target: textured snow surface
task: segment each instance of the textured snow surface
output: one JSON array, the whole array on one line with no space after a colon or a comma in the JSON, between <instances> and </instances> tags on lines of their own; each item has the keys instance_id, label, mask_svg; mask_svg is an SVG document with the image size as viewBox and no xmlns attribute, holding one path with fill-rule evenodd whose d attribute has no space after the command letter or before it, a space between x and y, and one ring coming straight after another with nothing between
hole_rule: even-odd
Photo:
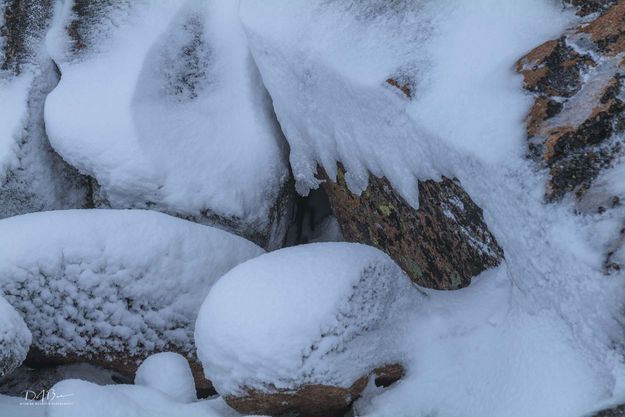
<instances>
[{"instance_id":1,"label":"textured snow surface","mask_svg":"<svg viewBox=\"0 0 625 417\"><path fill-rule=\"evenodd\" d=\"M148 0L116 3L102 7L90 6L93 10L89 17L80 17L87 34L84 48L76 51L65 27L74 16L70 1L59 7L47 44L62 73L59 85L48 97L45 108L46 127L53 147L72 165L96 178L101 187L102 197L113 207L154 208L205 223L219 223L240 233L270 235L269 246L280 244L286 225L278 225L274 206L289 177L284 140L237 17L238 2L229 0L207 2Z\"/></svg>"},{"instance_id":2,"label":"textured snow surface","mask_svg":"<svg viewBox=\"0 0 625 417\"><path fill-rule=\"evenodd\" d=\"M137 370L135 378L135 384L145 386L159 391L183 403L189 403L197 400L195 385L191 369L187 360L184 356L173 352L162 352L150 356L144 360Z\"/></svg>"},{"instance_id":3,"label":"textured snow surface","mask_svg":"<svg viewBox=\"0 0 625 417\"><path fill-rule=\"evenodd\" d=\"M5 291L7 300L23 315L34 337L34 343L43 350L62 354L72 352L82 353L110 351L122 351L130 354L148 352L171 345L189 353L193 347L193 325L199 308L209 289L218 277L239 263L263 253L261 248L244 239L215 228L200 225L155 212L136 210L68 210L24 215L0 220L0 289Z\"/></svg>"},{"instance_id":4,"label":"textured snow surface","mask_svg":"<svg viewBox=\"0 0 625 417\"><path fill-rule=\"evenodd\" d=\"M24 321L18 312L0 295L0 377L8 374L20 365L26 357L32 338L31 334Z\"/></svg>"},{"instance_id":5,"label":"textured snow surface","mask_svg":"<svg viewBox=\"0 0 625 417\"><path fill-rule=\"evenodd\" d=\"M214 285L200 311L196 325L196 343L205 373L221 395L237 393L244 387L264 390L293 388L305 384L322 384L347 387L374 368L397 359L387 341L394 338L395 324L401 321L397 309L404 307L409 297L418 304L420 295L397 265L383 252L365 245L346 243L315 243L275 251L243 263L226 274Z\"/></svg>"}]
</instances>

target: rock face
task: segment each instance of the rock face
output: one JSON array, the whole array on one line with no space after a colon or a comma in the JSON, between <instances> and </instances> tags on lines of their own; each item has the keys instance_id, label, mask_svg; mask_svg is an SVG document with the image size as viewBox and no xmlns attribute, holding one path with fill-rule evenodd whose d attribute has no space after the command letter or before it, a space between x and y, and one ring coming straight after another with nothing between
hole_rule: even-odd
<instances>
[{"instance_id":1,"label":"rock face","mask_svg":"<svg viewBox=\"0 0 625 417\"><path fill-rule=\"evenodd\" d=\"M66 210L23 215L0 221L0 290L4 291L7 299L24 317L33 335L33 344L26 362L29 366L38 367L79 362L87 362L117 371L131 380L138 365L146 356L162 351L178 351L190 360L202 395L212 387L205 379L195 357L193 339L194 322L201 304L211 286L220 276L239 263L263 253L261 248L246 240L218 229L189 222L156 212L123 210Z\"/></svg>"},{"instance_id":2,"label":"rock face","mask_svg":"<svg viewBox=\"0 0 625 417\"><path fill-rule=\"evenodd\" d=\"M305 416L333 416L345 411L361 393L372 376L380 386L390 385L404 374L393 335L400 320L400 310L407 303L419 302L420 294L401 270L386 254L369 246L350 243L315 243L274 251L239 265L221 278L215 285L202 305L196 325L195 340L205 373L228 404L244 414L282 415L289 413Z\"/></svg>"},{"instance_id":3,"label":"rock face","mask_svg":"<svg viewBox=\"0 0 625 417\"><path fill-rule=\"evenodd\" d=\"M19 314L4 298L0 296L0 378L4 377L21 365L25 358L31 343L31 334L22 318Z\"/></svg>"},{"instance_id":4,"label":"rock face","mask_svg":"<svg viewBox=\"0 0 625 417\"><path fill-rule=\"evenodd\" d=\"M571 191L577 198L581 198L601 171L612 164L622 152L622 133L625 128L623 92L624 63L620 53L625 51L625 34L621 33L625 14L625 2L620 1L594 21L564 34L561 38L544 43L529 53L518 62L517 69L524 77L526 89L536 94L536 99L527 119L527 130L530 143L530 153L543 161L550 171L550 181L546 197L552 201L558 200Z\"/></svg>"},{"instance_id":5,"label":"rock face","mask_svg":"<svg viewBox=\"0 0 625 417\"><path fill-rule=\"evenodd\" d=\"M570 4L578 8L578 15L585 16L592 13L604 11L606 9L610 6L614 4L618 0L565 0L565 4L566 3Z\"/></svg>"},{"instance_id":6,"label":"rock face","mask_svg":"<svg viewBox=\"0 0 625 417\"><path fill-rule=\"evenodd\" d=\"M247 413L257 415L287 415L295 411L302 417L340 417L344 415L353 401L358 399L367 385L370 377L374 378L376 386L381 387L390 386L404 375L404 368L398 364L391 364L376 369L369 375L363 376L347 388L324 385L303 385L294 390L277 390L276 392L268 393L252 390L248 390L243 396L231 396L225 397L226 402L233 408L242 413Z\"/></svg>"},{"instance_id":7,"label":"rock face","mask_svg":"<svg viewBox=\"0 0 625 417\"><path fill-rule=\"evenodd\" d=\"M350 192L345 181L344 170L339 166L336 182L326 179L322 186L328 195L344 236L348 241L365 243L378 248L389 254L418 285L429 288L452 290L468 286L472 278L488 268L497 266L503 258L503 251L485 224L481 210L464 190L457 180L446 178L439 182L431 180L419 181L419 210L414 209L396 192L385 178L370 177L368 187L359 196Z\"/></svg>"},{"instance_id":8,"label":"rock face","mask_svg":"<svg viewBox=\"0 0 625 417\"><path fill-rule=\"evenodd\" d=\"M11 108L3 108L0 114L0 218L36 211L87 207L91 204L88 180L62 160L50 147L44 125L43 112L46 95L55 87L59 79L56 67L44 51L43 44L45 33L50 23L52 12L52 1L11 0L1 3L0 10L4 22L0 30L0 102L11 103Z\"/></svg>"},{"instance_id":9,"label":"rock face","mask_svg":"<svg viewBox=\"0 0 625 417\"><path fill-rule=\"evenodd\" d=\"M535 102L526 120L530 155L547 167L550 175L546 196L548 201L557 202L567 195L574 196L578 211L603 214L608 208L619 213L625 193L621 186L625 131L625 66L623 55L625 48L625 1L574 1L581 15L601 11L594 20L567 31L559 38L540 45L517 62L517 69L524 77L524 87L535 95ZM619 270L621 266L622 231L616 231L606 244L608 248L605 264L606 271Z\"/></svg>"}]
</instances>

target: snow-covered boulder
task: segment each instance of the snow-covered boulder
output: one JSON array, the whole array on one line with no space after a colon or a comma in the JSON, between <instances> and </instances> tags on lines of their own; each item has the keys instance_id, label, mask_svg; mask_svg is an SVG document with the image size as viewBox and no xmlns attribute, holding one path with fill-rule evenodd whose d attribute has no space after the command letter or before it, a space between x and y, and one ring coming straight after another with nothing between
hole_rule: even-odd
<instances>
[{"instance_id":1,"label":"snow-covered boulder","mask_svg":"<svg viewBox=\"0 0 625 417\"><path fill-rule=\"evenodd\" d=\"M135 378L135 384L152 388L172 397L180 402L187 403L197 400L195 386L192 371L186 358L179 354L172 352L162 352L150 356L144 360L137 370Z\"/></svg>"},{"instance_id":2,"label":"snow-covered boulder","mask_svg":"<svg viewBox=\"0 0 625 417\"><path fill-rule=\"evenodd\" d=\"M347 408L360 394L366 385L369 375L401 360L395 354L393 343L397 323L401 322L401 310L409 303L419 301L418 292L398 266L384 253L370 246L348 243L314 243L275 251L241 264L222 277L212 288L198 315L195 337L198 353L206 374L213 382L216 389L232 407L243 413L278 415L289 412L311 415L327 416Z\"/></svg>"},{"instance_id":3,"label":"snow-covered boulder","mask_svg":"<svg viewBox=\"0 0 625 417\"><path fill-rule=\"evenodd\" d=\"M0 184L0 218L36 211L85 207L90 203L88 180L64 162L50 147L44 125L43 112L45 96L56 86L58 79L57 70L43 46L43 40L52 16L52 2L35 0L8 0L0 2L0 98Z\"/></svg>"},{"instance_id":4,"label":"snow-covered boulder","mask_svg":"<svg viewBox=\"0 0 625 417\"><path fill-rule=\"evenodd\" d=\"M24 321L18 312L0 295L0 378L10 373L18 367L25 359L32 340L31 334Z\"/></svg>"},{"instance_id":5,"label":"snow-covered boulder","mask_svg":"<svg viewBox=\"0 0 625 417\"><path fill-rule=\"evenodd\" d=\"M4 291L7 299L23 316L33 335L33 344L28 362L34 365L85 361L117 370L132 377L139 362L149 354L161 351L178 351L191 359L196 378L203 376L194 359L193 329L198 310L213 283L232 267L264 252L261 248L242 238L212 227L200 225L156 212L137 210L70 210L29 214L0 220L0 289Z\"/></svg>"},{"instance_id":6,"label":"snow-covered boulder","mask_svg":"<svg viewBox=\"0 0 625 417\"><path fill-rule=\"evenodd\" d=\"M448 66L461 67L464 63L446 62L447 57L436 56L448 47L433 36L433 23L445 18L455 5L448 1L443 8L437 1L324 1L296 2L242 0L241 15L252 52L274 104L275 110L290 145L290 158L297 189L303 195L323 184L346 240L375 246L390 255L418 285L438 289L457 289L469 285L473 277L503 261L503 251L490 231L479 206L459 175L468 158L490 161L513 151L502 147L499 138L510 128L500 118L493 121L487 132L466 124L456 131L450 120L482 119L502 97L489 97L490 101L466 104L474 99L473 85L462 74L436 78L437 74L449 75ZM454 32L436 27L438 33ZM456 90L465 95L449 97ZM466 13L478 13L479 7Z\"/></svg>"},{"instance_id":7,"label":"snow-covered boulder","mask_svg":"<svg viewBox=\"0 0 625 417\"><path fill-rule=\"evenodd\" d=\"M61 81L46 99L45 114L46 125L52 146L69 163L98 181L95 199L98 206L118 208L151 208L201 223L215 225L243 236L266 248L281 247L291 214L292 187L288 166L286 144L274 114L271 101L262 83L237 17L238 1L224 0L207 2L158 0L154 1L66 2L58 12L47 45L61 72Z\"/></svg>"}]
</instances>

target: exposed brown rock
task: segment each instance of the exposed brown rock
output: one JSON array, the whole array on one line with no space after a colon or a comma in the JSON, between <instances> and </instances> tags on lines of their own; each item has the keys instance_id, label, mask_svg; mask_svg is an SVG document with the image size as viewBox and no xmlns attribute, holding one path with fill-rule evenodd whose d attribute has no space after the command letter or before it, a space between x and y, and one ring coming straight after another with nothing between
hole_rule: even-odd
<instances>
[{"instance_id":1,"label":"exposed brown rock","mask_svg":"<svg viewBox=\"0 0 625 417\"><path fill-rule=\"evenodd\" d=\"M414 282L424 287L450 290L469 286L472 277L491 267L497 266L503 258L503 251L484 222L482 211L471 199L456 180L445 178L439 182L431 180L419 182L419 209L415 210L396 192L385 178L370 177L368 188L359 196L350 192L345 182L343 166L339 165L337 182L330 181L323 172L322 177L326 180L323 185L342 230L344 237L349 241L364 243L374 246L386 252L402 267Z\"/></svg>"},{"instance_id":2,"label":"exposed brown rock","mask_svg":"<svg viewBox=\"0 0 625 417\"><path fill-rule=\"evenodd\" d=\"M572 1L581 10L601 11L606 7L613 5L592 22L569 31L559 38L540 45L518 61L516 70L524 76L524 88L536 94L535 102L526 119L530 155L543 163L549 168L550 176L546 197L548 201L557 201L570 192L581 199L600 172L611 164L622 151L622 144L618 136L625 128L623 92L623 80L625 76L619 57L614 56L625 49L625 0L616 2L596 1Z\"/></svg>"},{"instance_id":3,"label":"exposed brown rock","mask_svg":"<svg viewBox=\"0 0 625 417\"><path fill-rule=\"evenodd\" d=\"M524 76L524 86L527 90L549 96L569 97L578 92L582 85L581 80L581 71L595 65L589 55L581 55L568 45L564 36L559 39L548 41L534 49L517 62L517 71Z\"/></svg>"},{"instance_id":4,"label":"exposed brown rock","mask_svg":"<svg viewBox=\"0 0 625 417\"><path fill-rule=\"evenodd\" d=\"M578 15L583 16L589 15L589 14L605 10L616 2L616 0L565 0L565 2L570 4L578 8Z\"/></svg>"},{"instance_id":5,"label":"exposed brown rock","mask_svg":"<svg viewBox=\"0 0 625 417\"><path fill-rule=\"evenodd\" d=\"M133 381L136 371L139 366L147 357L156 352L151 352L139 356L128 354L124 354L124 352L114 352L98 354L80 353L82 354L73 353L65 355L61 355L50 352L45 352L33 345L30 349L27 357L23 364L36 369L68 364L81 363L87 363L111 370L116 372L129 381ZM191 357L185 354L189 362L195 381L198 398L204 398L216 394L213 386L211 382L205 378L201 364L195 356Z\"/></svg>"},{"instance_id":6,"label":"exposed brown rock","mask_svg":"<svg viewBox=\"0 0 625 417\"><path fill-rule=\"evenodd\" d=\"M609 56L613 56L625 51L625 2L621 0L608 9L605 13L589 24L580 28L579 32L589 34L591 38L592 42L594 42L601 53Z\"/></svg>"},{"instance_id":7,"label":"exposed brown rock","mask_svg":"<svg viewBox=\"0 0 625 417\"><path fill-rule=\"evenodd\" d=\"M400 379L404 373L403 367L398 364L391 364L377 368L369 374L360 378L347 388L315 384L305 385L293 390L271 390L274 392L263 392L255 390L247 390L245 396L225 396L224 400L234 409L244 414L278 416L295 414L301 417L342 417L354 401L361 395L372 375L377 380L383 380L386 385L381 384L380 386L388 386Z\"/></svg>"},{"instance_id":8,"label":"exposed brown rock","mask_svg":"<svg viewBox=\"0 0 625 417\"><path fill-rule=\"evenodd\" d=\"M410 85L408 82L403 82L403 83L393 78L390 78L386 80L388 84L398 89L408 98L412 98L412 93Z\"/></svg>"}]
</instances>

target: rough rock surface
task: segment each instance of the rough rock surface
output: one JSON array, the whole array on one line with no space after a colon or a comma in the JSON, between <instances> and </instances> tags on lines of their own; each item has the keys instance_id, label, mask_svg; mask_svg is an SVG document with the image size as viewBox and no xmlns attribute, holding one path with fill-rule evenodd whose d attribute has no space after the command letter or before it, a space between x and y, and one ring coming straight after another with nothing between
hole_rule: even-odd
<instances>
[{"instance_id":1,"label":"rough rock surface","mask_svg":"<svg viewBox=\"0 0 625 417\"><path fill-rule=\"evenodd\" d=\"M603 214L606 210L615 209L620 216L621 202L625 196L618 184L622 181L622 175L610 174L610 170L618 169L624 163L625 115L625 1L616 1L573 1L582 15L597 12L594 19L564 33L560 38L548 41L531 51L517 62L517 71L524 76L524 87L535 95L535 102L526 118L530 155L547 167L549 171L546 199L552 202L561 200L567 195L573 195L579 212ZM605 271L621 270L623 233L617 230L606 244Z\"/></svg>"},{"instance_id":2,"label":"rough rock surface","mask_svg":"<svg viewBox=\"0 0 625 417\"><path fill-rule=\"evenodd\" d=\"M464 190L457 180L450 179L419 181L419 209L415 210L396 192L385 178L370 177L368 188L359 195L351 193L345 181L344 170L339 166L336 183L326 178L322 186L328 195L335 215L339 222L343 235L348 241L364 243L374 246L389 254L418 285L429 288L451 290L469 286L472 277L491 267L497 266L503 258L503 251L485 224L481 210Z\"/></svg>"},{"instance_id":3,"label":"rough rock surface","mask_svg":"<svg viewBox=\"0 0 625 417\"><path fill-rule=\"evenodd\" d=\"M276 392L268 393L252 390L247 391L245 396L229 396L225 397L226 402L232 407L242 413L247 413L257 415L288 415L294 411L298 412L297 416L306 417L338 417L343 416L353 402L358 399L367 385L370 378L374 378L376 386L387 387L400 379L405 374L402 366L398 364L391 364L377 368L369 375L365 375L346 388L319 384L302 386L295 390L276 390Z\"/></svg>"},{"instance_id":4,"label":"rough rock surface","mask_svg":"<svg viewBox=\"0 0 625 417\"><path fill-rule=\"evenodd\" d=\"M606 9L610 6L614 4L617 0L565 0L565 4L566 3L570 4L578 8L577 14L581 16L585 16L596 12L600 12Z\"/></svg>"},{"instance_id":5,"label":"rough rock surface","mask_svg":"<svg viewBox=\"0 0 625 417\"><path fill-rule=\"evenodd\" d=\"M625 52L625 34L622 29L625 16L625 2L621 1L591 23L565 33L561 38L544 43L530 52L517 63L517 69L524 77L524 87L536 95L536 99L527 119L527 129L531 155L542 160L551 173L546 197L552 201L560 199L567 193L572 192L580 199L591 186L594 180L601 171L612 164L622 153L622 134L625 127L623 85L625 74L622 52Z\"/></svg>"},{"instance_id":6,"label":"rough rock surface","mask_svg":"<svg viewBox=\"0 0 625 417\"><path fill-rule=\"evenodd\" d=\"M587 416L590 417L625 417L625 405L620 405L611 408L602 410L594 414Z\"/></svg>"},{"instance_id":7,"label":"rough rock surface","mask_svg":"<svg viewBox=\"0 0 625 417\"><path fill-rule=\"evenodd\" d=\"M0 3L0 21L4 21L0 28L0 95L2 101L11 101L13 109L3 109L0 120L4 121L0 127L0 143L11 144L4 150L0 145L0 218L36 211L87 207L91 205L89 180L64 162L50 147L44 125L43 112L45 97L58 83L58 72L53 62L43 51L43 40L51 19L52 2L48 0L10 0ZM4 96L11 91L19 92L19 100L14 95ZM7 116L13 119L7 122Z\"/></svg>"}]
</instances>

